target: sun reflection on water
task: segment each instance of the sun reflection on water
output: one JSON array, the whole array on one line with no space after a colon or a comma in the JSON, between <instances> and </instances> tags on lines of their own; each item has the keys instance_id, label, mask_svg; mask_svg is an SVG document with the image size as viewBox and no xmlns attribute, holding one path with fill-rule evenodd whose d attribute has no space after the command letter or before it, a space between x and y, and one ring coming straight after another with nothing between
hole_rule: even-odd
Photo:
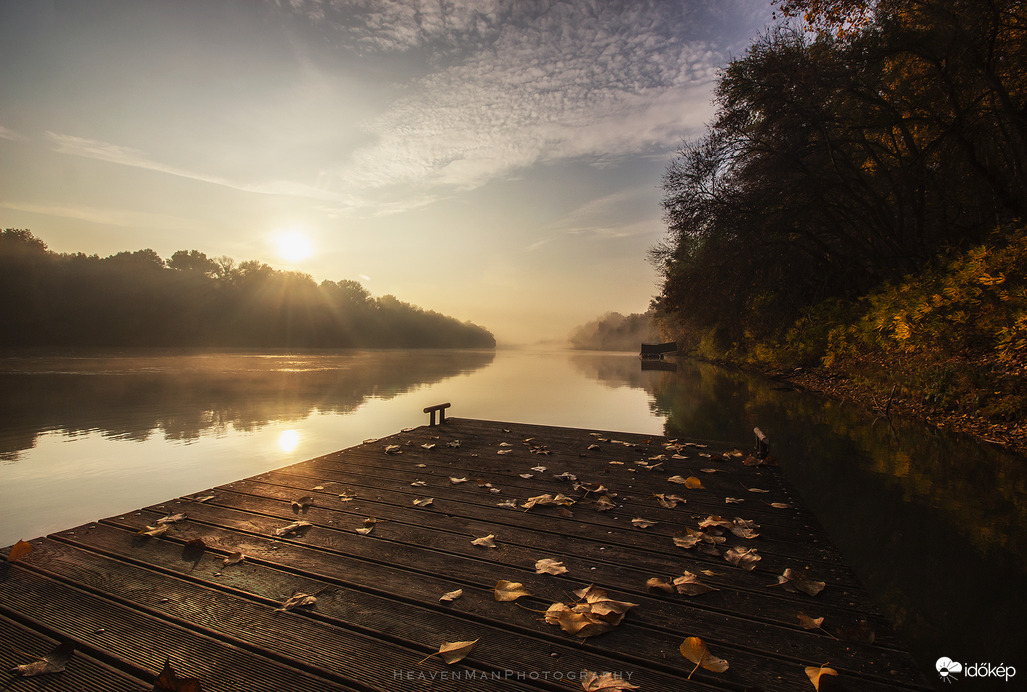
<instances>
[{"instance_id":1,"label":"sun reflection on water","mask_svg":"<svg viewBox=\"0 0 1027 692\"><path fill-rule=\"evenodd\" d=\"M290 429L281 432L278 438L278 446L280 450L286 453L291 453L296 450L300 442L300 435L298 431L294 429Z\"/></svg>"}]
</instances>

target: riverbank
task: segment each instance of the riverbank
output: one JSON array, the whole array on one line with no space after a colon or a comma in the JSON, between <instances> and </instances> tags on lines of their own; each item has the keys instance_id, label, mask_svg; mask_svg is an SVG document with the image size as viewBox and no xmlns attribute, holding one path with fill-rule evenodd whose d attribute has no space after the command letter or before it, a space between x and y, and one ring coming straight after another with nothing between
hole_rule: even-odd
<instances>
[{"instance_id":1,"label":"riverbank","mask_svg":"<svg viewBox=\"0 0 1027 692\"><path fill-rule=\"evenodd\" d=\"M972 436L980 440L1022 455L1027 455L1027 422L1016 411L1021 406L1019 390L1027 378L1027 369L1022 365L1005 365L999 372L994 364L983 358L976 361L951 359L943 368L933 367L934 372L949 373L935 377L965 383L973 380L968 373L990 372L993 376L987 380L989 400L1008 412L1000 417L969 410L966 404L980 395L968 389L961 393L960 403L946 401L944 405L931 404L932 392L919 387L915 379L909 378L910 364L882 358L824 366L761 370L760 374L804 390L812 391L831 398L853 403L880 417L899 417L918 420L934 427Z\"/></svg>"}]
</instances>

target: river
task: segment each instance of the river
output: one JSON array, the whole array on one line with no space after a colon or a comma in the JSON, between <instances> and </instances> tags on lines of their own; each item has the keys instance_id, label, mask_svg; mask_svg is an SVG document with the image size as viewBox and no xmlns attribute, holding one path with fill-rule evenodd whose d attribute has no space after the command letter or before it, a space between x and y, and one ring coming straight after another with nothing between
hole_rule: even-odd
<instances>
[{"instance_id":1,"label":"river","mask_svg":"<svg viewBox=\"0 0 1027 692\"><path fill-rule=\"evenodd\" d=\"M452 416L723 440L751 445L755 425L769 436L773 455L931 677L938 658L1016 666L1027 677L1022 623L1027 611L1027 459L917 424L877 419L854 407L781 387L776 383L686 359L648 371L634 354L500 349L496 351L367 351L284 353L131 352L66 355L8 355L0 359L0 546L184 495L425 423L424 407L448 400Z\"/></svg>"}]
</instances>

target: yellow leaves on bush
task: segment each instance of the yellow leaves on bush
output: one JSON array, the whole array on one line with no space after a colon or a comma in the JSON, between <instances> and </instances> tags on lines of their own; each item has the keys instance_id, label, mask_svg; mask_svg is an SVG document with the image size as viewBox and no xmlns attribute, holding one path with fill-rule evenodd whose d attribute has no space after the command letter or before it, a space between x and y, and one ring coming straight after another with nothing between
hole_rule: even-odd
<instances>
[{"instance_id":1,"label":"yellow leaves on bush","mask_svg":"<svg viewBox=\"0 0 1027 692\"><path fill-rule=\"evenodd\" d=\"M680 653L687 659L697 665L688 676L689 680L692 674L701 667L712 672L721 673L725 671L729 668L728 662L712 655L704 641L698 637L687 637L679 647Z\"/></svg>"}]
</instances>

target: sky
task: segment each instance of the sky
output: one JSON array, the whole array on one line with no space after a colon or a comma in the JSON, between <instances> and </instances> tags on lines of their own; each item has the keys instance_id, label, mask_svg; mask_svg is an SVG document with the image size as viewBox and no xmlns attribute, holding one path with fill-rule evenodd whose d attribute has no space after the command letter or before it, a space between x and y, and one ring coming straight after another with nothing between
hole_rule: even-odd
<instances>
[{"instance_id":1,"label":"sky","mask_svg":"<svg viewBox=\"0 0 1027 692\"><path fill-rule=\"evenodd\" d=\"M0 228L28 228L54 251L104 255L150 248L165 258L182 249L308 273L315 281L356 279L374 296L386 295L487 327L503 345L562 340L576 327L607 312L645 312L660 280L645 253L664 236L660 180L677 147L701 134L714 113L712 99L718 71L770 23L770 0L63 0L3 0L0 11Z\"/></svg>"}]
</instances>

